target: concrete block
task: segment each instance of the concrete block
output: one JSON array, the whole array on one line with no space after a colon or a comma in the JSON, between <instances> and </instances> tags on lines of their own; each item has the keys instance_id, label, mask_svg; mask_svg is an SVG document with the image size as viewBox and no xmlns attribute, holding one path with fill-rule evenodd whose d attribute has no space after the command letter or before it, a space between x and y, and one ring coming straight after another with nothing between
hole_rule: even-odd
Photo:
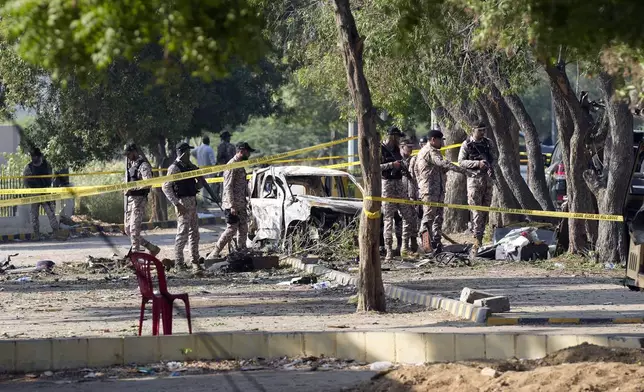
<instances>
[{"instance_id":1,"label":"concrete block","mask_svg":"<svg viewBox=\"0 0 644 392\"><path fill-rule=\"evenodd\" d=\"M341 359L353 359L357 361L366 361L366 338L364 332L338 332L336 336L336 347L337 357Z\"/></svg>"},{"instance_id":2,"label":"concrete block","mask_svg":"<svg viewBox=\"0 0 644 392\"><path fill-rule=\"evenodd\" d=\"M609 347L620 348L632 348L639 349L644 347L644 343L642 338L632 337L620 337L614 336L612 337L608 337Z\"/></svg>"},{"instance_id":3,"label":"concrete block","mask_svg":"<svg viewBox=\"0 0 644 392\"><path fill-rule=\"evenodd\" d=\"M247 359L259 357L264 358L268 358L268 347L266 334L260 332L256 333L232 333L231 353L234 358Z\"/></svg>"},{"instance_id":4,"label":"concrete block","mask_svg":"<svg viewBox=\"0 0 644 392\"><path fill-rule=\"evenodd\" d=\"M604 347L609 347L609 338L606 336L595 336L591 335L585 336L582 335L578 336L578 344L581 344L586 343Z\"/></svg>"},{"instance_id":5,"label":"concrete block","mask_svg":"<svg viewBox=\"0 0 644 392\"><path fill-rule=\"evenodd\" d=\"M127 364L133 363L140 364L145 364L160 361L159 336L128 336L124 338L124 363Z\"/></svg>"},{"instance_id":6,"label":"concrete block","mask_svg":"<svg viewBox=\"0 0 644 392\"><path fill-rule=\"evenodd\" d=\"M516 357L520 359L537 359L542 358L546 356L546 335L516 335Z\"/></svg>"},{"instance_id":7,"label":"concrete block","mask_svg":"<svg viewBox=\"0 0 644 392\"><path fill-rule=\"evenodd\" d=\"M414 364L426 362L426 349L425 334L421 333L399 332L401 333L395 333L395 359L391 362L396 362Z\"/></svg>"},{"instance_id":8,"label":"concrete block","mask_svg":"<svg viewBox=\"0 0 644 392\"><path fill-rule=\"evenodd\" d=\"M460 297L460 302L473 303L477 300L490 297L494 297L495 295L483 291L477 290L471 288L465 287L462 291Z\"/></svg>"},{"instance_id":9,"label":"concrete block","mask_svg":"<svg viewBox=\"0 0 644 392\"><path fill-rule=\"evenodd\" d=\"M386 361L395 362L396 346L395 337L394 333L388 332L365 332L366 360L368 362Z\"/></svg>"},{"instance_id":10,"label":"concrete block","mask_svg":"<svg viewBox=\"0 0 644 392\"><path fill-rule=\"evenodd\" d=\"M485 359L485 334L455 334L455 361L464 360Z\"/></svg>"},{"instance_id":11,"label":"concrete block","mask_svg":"<svg viewBox=\"0 0 644 392\"><path fill-rule=\"evenodd\" d=\"M15 368L15 349L16 345L15 341L0 341L0 373L13 372Z\"/></svg>"},{"instance_id":12,"label":"concrete block","mask_svg":"<svg viewBox=\"0 0 644 392\"><path fill-rule=\"evenodd\" d=\"M272 333L267 335L268 357L270 358L285 357L295 357L304 355L304 344L303 335L300 333Z\"/></svg>"},{"instance_id":13,"label":"concrete block","mask_svg":"<svg viewBox=\"0 0 644 392\"><path fill-rule=\"evenodd\" d=\"M455 334L451 333L433 333L429 334L425 334L426 348L426 362L450 362L455 360Z\"/></svg>"},{"instance_id":14,"label":"concrete block","mask_svg":"<svg viewBox=\"0 0 644 392\"><path fill-rule=\"evenodd\" d=\"M515 357L515 335L511 334L485 334L485 345L486 359L494 360L501 359L509 359Z\"/></svg>"},{"instance_id":15,"label":"concrete block","mask_svg":"<svg viewBox=\"0 0 644 392\"><path fill-rule=\"evenodd\" d=\"M578 345L578 339L576 335L548 335L546 340L547 354L550 354L557 351Z\"/></svg>"},{"instance_id":16,"label":"concrete block","mask_svg":"<svg viewBox=\"0 0 644 392\"><path fill-rule=\"evenodd\" d=\"M303 334L305 354L307 356L321 357L322 356L331 358L336 356L336 332L308 332Z\"/></svg>"},{"instance_id":17,"label":"concrete block","mask_svg":"<svg viewBox=\"0 0 644 392\"><path fill-rule=\"evenodd\" d=\"M496 297L491 297L479 299L474 301L473 305L480 307L486 307L490 309L490 312L495 313L510 312L510 302L508 297L502 296L494 296Z\"/></svg>"},{"instance_id":18,"label":"concrete block","mask_svg":"<svg viewBox=\"0 0 644 392\"><path fill-rule=\"evenodd\" d=\"M15 352L16 359L15 362L15 371L20 372L43 371L52 369L52 341L47 339L36 339L34 340L24 340L16 341Z\"/></svg>"},{"instance_id":19,"label":"concrete block","mask_svg":"<svg viewBox=\"0 0 644 392\"><path fill-rule=\"evenodd\" d=\"M124 365L124 338L90 338L88 341L88 367L99 367L117 365Z\"/></svg>"},{"instance_id":20,"label":"concrete block","mask_svg":"<svg viewBox=\"0 0 644 392\"><path fill-rule=\"evenodd\" d=\"M197 348L196 359L215 360L227 360L235 358L232 351L232 343L233 335L230 333L202 333L198 334L194 334L195 343Z\"/></svg>"},{"instance_id":21,"label":"concrete block","mask_svg":"<svg viewBox=\"0 0 644 392\"><path fill-rule=\"evenodd\" d=\"M88 339L56 339L52 341L52 369L58 370L61 369L70 369L86 367L88 366Z\"/></svg>"},{"instance_id":22,"label":"concrete block","mask_svg":"<svg viewBox=\"0 0 644 392\"><path fill-rule=\"evenodd\" d=\"M160 359L164 361L176 361L195 360L198 356L196 340L194 335L167 335L167 336L158 336L160 355Z\"/></svg>"}]
</instances>

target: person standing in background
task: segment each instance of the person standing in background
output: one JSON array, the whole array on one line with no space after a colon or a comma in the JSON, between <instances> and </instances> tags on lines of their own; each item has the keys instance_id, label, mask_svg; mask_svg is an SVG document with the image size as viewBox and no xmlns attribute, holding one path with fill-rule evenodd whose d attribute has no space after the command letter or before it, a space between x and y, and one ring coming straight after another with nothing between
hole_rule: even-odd
<instances>
[{"instance_id":1,"label":"person standing in background","mask_svg":"<svg viewBox=\"0 0 644 392\"><path fill-rule=\"evenodd\" d=\"M202 144L196 148L191 151L191 155L197 159L197 165L201 168L203 168L216 165L217 163L214 151L210 145L210 139L207 135L202 138ZM208 201L209 197L206 189L204 187L201 192L205 204L210 204ZM211 177L211 175L205 177Z\"/></svg>"},{"instance_id":2,"label":"person standing in background","mask_svg":"<svg viewBox=\"0 0 644 392\"><path fill-rule=\"evenodd\" d=\"M52 184L52 171L50 165L43 156L42 152L38 148L34 148L31 152L31 162L25 166L23 173L24 178L23 180L25 188L49 188ZM47 201L48 202L35 203L31 205L30 214L33 232L33 240L40 240L39 208L42 206L49 220L51 226L54 232L54 236L59 237L61 234L59 223L56 218L55 211L55 202ZM41 177L30 177L32 176L43 176Z\"/></svg>"},{"instance_id":3,"label":"person standing in background","mask_svg":"<svg viewBox=\"0 0 644 392\"><path fill-rule=\"evenodd\" d=\"M59 215L59 224L62 228L65 225L73 225L74 223L71 218L73 216L75 208L75 200L73 196L69 198L61 201L61 209ZM69 178L69 168L64 168L53 172L55 176L53 183L53 187L71 187L72 185Z\"/></svg>"}]
</instances>

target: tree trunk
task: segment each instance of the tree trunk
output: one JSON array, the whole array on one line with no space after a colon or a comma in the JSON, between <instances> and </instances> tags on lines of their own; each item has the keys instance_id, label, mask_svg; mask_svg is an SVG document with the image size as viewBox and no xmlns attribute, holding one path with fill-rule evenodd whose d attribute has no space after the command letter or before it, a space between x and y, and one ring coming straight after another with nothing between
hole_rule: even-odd
<instances>
[{"instance_id":1,"label":"tree trunk","mask_svg":"<svg viewBox=\"0 0 644 392\"><path fill-rule=\"evenodd\" d=\"M557 125L559 141L562 146L563 160L566 172L569 212L594 212L593 203L593 196L583 178L583 173L586 169L590 158L584 142L590 130L590 125L584 115L580 104L572 89L564 67L560 66L546 65L545 70L548 75L553 96L556 121ZM592 224L583 220L569 219L569 252L576 253L586 251L589 247L589 232L592 236Z\"/></svg>"},{"instance_id":2,"label":"tree trunk","mask_svg":"<svg viewBox=\"0 0 644 392\"><path fill-rule=\"evenodd\" d=\"M597 199L599 214L622 215L625 200L630 182L624 179L630 178L634 159L633 152L633 117L626 103L614 95L613 78L603 72L600 76L601 86L606 104L605 114L608 118L609 127L604 146L603 172L599 174L592 170L585 170L584 179ZM625 226L622 222L600 221L598 225L598 236L596 244L597 255L600 262L618 264L627 259L627 247L625 239Z\"/></svg>"},{"instance_id":3,"label":"tree trunk","mask_svg":"<svg viewBox=\"0 0 644 392\"><path fill-rule=\"evenodd\" d=\"M554 204L550 197L546 182L544 165L538 131L535 125L518 95L513 93L509 93L502 96L506 103L512 114L523 131L525 136L526 152L528 157L527 174L529 187L536 199L544 210L554 210ZM488 74L500 91L507 91L510 87L508 80L492 70L488 68Z\"/></svg>"},{"instance_id":4,"label":"tree trunk","mask_svg":"<svg viewBox=\"0 0 644 392\"><path fill-rule=\"evenodd\" d=\"M496 86L490 84L491 95L480 97L479 101L488 115L489 124L493 131L498 151L498 165L497 176L502 175L522 208L530 210L540 210L541 207L530 190L520 173L519 164L519 157L516 153L509 128L510 121L502 115L505 106L505 102Z\"/></svg>"},{"instance_id":5,"label":"tree trunk","mask_svg":"<svg viewBox=\"0 0 644 392\"><path fill-rule=\"evenodd\" d=\"M495 185L494 190L499 207L520 209L521 207L510 187L509 187L502 174L497 169L494 183ZM520 215L502 214L502 218L497 212L490 215L490 221L496 223L497 227L501 227L505 224L516 222L522 220ZM493 127L493 126L487 112L480 99L476 101L478 114L483 122ZM498 144L496 140L496 135L493 131L486 136L490 137L498 147Z\"/></svg>"},{"instance_id":6,"label":"tree trunk","mask_svg":"<svg viewBox=\"0 0 644 392\"><path fill-rule=\"evenodd\" d=\"M151 193L152 197L152 221L168 221L167 205L167 199L160 188L153 188ZM152 150L155 161L155 166L160 169L169 167L169 164L165 166L168 162L165 145L167 140L163 136L159 136L157 142L157 148ZM154 176L161 176L165 175L165 172L157 172Z\"/></svg>"},{"instance_id":7,"label":"tree trunk","mask_svg":"<svg viewBox=\"0 0 644 392\"><path fill-rule=\"evenodd\" d=\"M359 36L354 18L350 9L349 0L330 0L334 8L336 24L339 35L339 41L346 70L349 91L356 111L358 122L358 145L365 192L365 196L381 197L380 144L380 139L376 127L376 113L371 100L370 91L363 70L363 46L364 40ZM358 311L386 311L386 302L382 279L379 249L380 219L369 218L366 213L375 213L379 211L382 203L365 198L363 202L363 212L360 223L359 234L360 256L360 267L358 289Z\"/></svg>"}]
</instances>

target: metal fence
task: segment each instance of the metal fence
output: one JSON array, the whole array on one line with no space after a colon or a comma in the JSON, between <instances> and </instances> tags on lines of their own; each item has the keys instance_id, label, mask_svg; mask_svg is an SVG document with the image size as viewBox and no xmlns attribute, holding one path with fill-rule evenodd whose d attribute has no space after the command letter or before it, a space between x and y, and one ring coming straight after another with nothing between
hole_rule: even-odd
<instances>
[{"instance_id":1,"label":"metal fence","mask_svg":"<svg viewBox=\"0 0 644 392\"><path fill-rule=\"evenodd\" d=\"M0 179L0 189L8 189L23 188L23 184L22 179L16 178L12 178L8 179ZM17 215L17 206L11 206L7 207L0 207L0 217L13 217ZM18 174L9 172L5 167L0 170L0 176L4 177L7 176L13 176ZM5 200L20 197L20 195L0 195L0 200Z\"/></svg>"}]
</instances>

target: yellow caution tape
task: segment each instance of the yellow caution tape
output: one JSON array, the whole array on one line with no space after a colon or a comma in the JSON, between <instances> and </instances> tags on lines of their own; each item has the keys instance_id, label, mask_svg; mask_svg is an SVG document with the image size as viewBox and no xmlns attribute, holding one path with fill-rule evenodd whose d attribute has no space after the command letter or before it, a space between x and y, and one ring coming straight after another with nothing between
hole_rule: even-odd
<instances>
[{"instance_id":1,"label":"yellow caution tape","mask_svg":"<svg viewBox=\"0 0 644 392\"><path fill-rule=\"evenodd\" d=\"M363 208L363 211L366 217L373 220L380 219L381 215L381 211L380 210L373 212L371 212Z\"/></svg>"},{"instance_id":2,"label":"yellow caution tape","mask_svg":"<svg viewBox=\"0 0 644 392\"><path fill-rule=\"evenodd\" d=\"M433 202L429 202L392 198L387 198L371 196L365 196L363 199L374 201L387 202L412 205L426 205L434 207L438 207L456 209L474 210L488 212L494 212L512 214L562 218L592 220L609 221L624 222L623 216L619 215L596 214L588 213L557 212L553 211L533 210L514 209L498 207L476 206L462 205Z\"/></svg>"},{"instance_id":3,"label":"yellow caution tape","mask_svg":"<svg viewBox=\"0 0 644 392\"><path fill-rule=\"evenodd\" d=\"M150 179L112 185L108 185L96 186L89 189L82 187L76 187L60 188L67 190L62 193L34 196L16 199L0 200L0 207L23 205L51 201L68 199L72 196L88 196L111 192L124 191L131 189L145 187L158 186L166 182L170 182L203 176L234 169L246 167L270 162L325 148L357 139L358 137L354 136L333 141L269 156L256 158L245 161L199 169L161 177L155 177Z\"/></svg>"}]
</instances>

